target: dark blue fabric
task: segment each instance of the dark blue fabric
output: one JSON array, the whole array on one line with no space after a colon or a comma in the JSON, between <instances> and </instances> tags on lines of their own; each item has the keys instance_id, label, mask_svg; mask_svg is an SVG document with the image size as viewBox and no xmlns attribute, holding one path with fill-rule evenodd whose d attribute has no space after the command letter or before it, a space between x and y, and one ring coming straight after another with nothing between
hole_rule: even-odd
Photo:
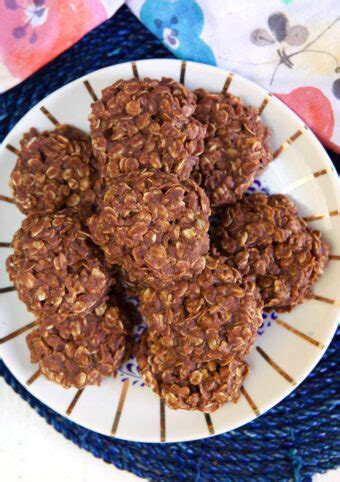
<instances>
[{"instance_id":1,"label":"dark blue fabric","mask_svg":"<svg viewBox=\"0 0 340 482\"><path fill-rule=\"evenodd\" d=\"M171 444L151 444L127 442L103 436L78 426L48 408L27 392L16 380L1 361L0 373L19 395L24 399L57 430L74 443L106 461L152 481L163 482L173 482L286 481L292 480L306 482L311 480L312 474L326 471L340 465L339 410L340 379L337 361L337 351L340 345L338 336L332 343L326 354L304 383L280 404L254 422L227 434L196 442ZM0 141L17 121L38 101L54 90L80 76L104 66L131 60L156 57L163 58L172 56L142 25L124 6L114 17L90 33L74 46L17 87L2 95L0 99Z\"/></svg>"}]
</instances>

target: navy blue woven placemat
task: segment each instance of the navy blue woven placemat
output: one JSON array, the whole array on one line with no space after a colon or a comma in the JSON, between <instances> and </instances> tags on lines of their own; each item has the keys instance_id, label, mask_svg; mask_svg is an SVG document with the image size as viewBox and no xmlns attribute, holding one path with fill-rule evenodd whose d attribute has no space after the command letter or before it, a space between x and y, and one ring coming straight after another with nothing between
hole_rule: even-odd
<instances>
[{"instance_id":1,"label":"navy blue woven placemat","mask_svg":"<svg viewBox=\"0 0 340 482\"><path fill-rule=\"evenodd\" d=\"M127 442L100 435L76 425L48 408L27 392L16 380L1 361L0 373L11 387L57 430L74 443L106 461L150 480L159 482L180 481L192 482L265 481L309 481L314 473L327 471L340 465L340 438L338 433L340 380L337 358L340 342L339 334L334 340L322 360L305 381L285 400L259 419L239 429L223 435L196 442L171 444L151 444ZM142 25L124 6L113 18L91 32L73 47L21 84L0 97L0 141L17 121L37 102L51 92L74 79L99 68L121 62L144 58L164 58L173 56ZM339 158L332 155L334 162L339 162Z\"/></svg>"}]
</instances>

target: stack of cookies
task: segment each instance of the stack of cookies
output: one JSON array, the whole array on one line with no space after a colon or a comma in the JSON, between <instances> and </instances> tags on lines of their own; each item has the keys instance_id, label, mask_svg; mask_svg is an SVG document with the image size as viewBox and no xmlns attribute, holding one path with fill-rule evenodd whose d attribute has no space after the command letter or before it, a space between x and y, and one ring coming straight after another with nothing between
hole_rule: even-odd
<instances>
[{"instance_id":1,"label":"stack of cookies","mask_svg":"<svg viewBox=\"0 0 340 482\"><path fill-rule=\"evenodd\" d=\"M71 126L58 126L54 131L39 133L33 128L23 137L17 162L11 177L11 186L17 207L27 216L12 242L14 252L7 260L7 269L21 299L38 320L38 326L27 338L32 362L38 362L45 377L66 387L100 383L102 376L113 376L133 348L144 381L172 408L212 412L228 401L237 401L243 382L249 371L245 358L253 344L265 310L288 311L311 296L313 284L322 273L329 256L329 246L299 217L293 202L283 195L246 194L247 189L272 160L269 144L270 130L261 123L259 112L229 93L212 94L201 89L192 92L173 79L120 80L103 90L101 99L94 103L89 117L90 136ZM133 347L131 333L136 323L124 306L124 300L132 296L137 302L146 327Z\"/></svg>"}]
</instances>

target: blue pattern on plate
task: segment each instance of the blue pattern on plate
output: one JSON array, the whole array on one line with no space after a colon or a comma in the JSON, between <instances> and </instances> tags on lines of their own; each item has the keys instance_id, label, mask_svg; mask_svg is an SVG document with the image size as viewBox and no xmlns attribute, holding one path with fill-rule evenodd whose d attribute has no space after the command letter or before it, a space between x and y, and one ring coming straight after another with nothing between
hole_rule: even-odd
<instances>
[{"instance_id":1,"label":"blue pattern on plate","mask_svg":"<svg viewBox=\"0 0 340 482\"><path fill-rule=\"evenodd\" d=\"M264 186L260 180L258 179L256 179L252 185L252 186L249 187L246 192L248 194L252 194L256 192L265 193L263 194L270 195L270 191L268 187Z\"/></svg>"},{"instance_id":2,"label":"blue pattern on plate","mask_svg":"<svg viewBox=\"0 0 340 482\"><path fill-rule=\"evenodd\" d=\"M262 336L266 329L266 328L271 326L273 320L274 322L278 317L277 313L273 310L270 312L264 312L262 315L263 322L259 329L258 330L258 334Z\"/></svg>"},{"instance_id":3,"label":"blue pattern on plate","mask_svg":"<svg viewBox=\"0 0 340 482\"><path fill-rule=\"evenodd\" d=\"M125 362L117 371L120 380L123 382L129 378L133 386L144 387L145 385L140 374L136 358L133 355L129 360L125 361ZM134 327L133 338L133 344L135 345L142 332L144 331L145 327L144 323L141 324Z\"/></svg>"}]
</instances>

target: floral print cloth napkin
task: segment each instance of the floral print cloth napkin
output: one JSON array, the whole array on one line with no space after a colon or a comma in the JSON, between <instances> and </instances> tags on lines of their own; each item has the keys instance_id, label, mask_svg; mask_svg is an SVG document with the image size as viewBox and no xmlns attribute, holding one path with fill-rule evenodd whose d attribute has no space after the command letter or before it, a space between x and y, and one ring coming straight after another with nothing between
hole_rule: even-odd
<instances>
[{"instance_id":1,"label":"floral print cloth napkin","mask_svg":"<svg viewBox=\"0 0 340 482\"><path fill-rule=\"evenodd\" d=\"M126 0L127 4L146 26L178 57L218 65L253 80L272 92L297 112L314 131L325 145L340 153L340 0L250 0L246 1L220 0ZM0 92L15 85L74 43L87 32L113 14L122 4L124 0L0 0Z\"/></svg>"},{"instance_id":2,"label":"floral print cloth napkin","mask_svg":"<svg viewBox=\"0 0 340 482\"><path fill-rule=\"evenodd\" d=\"M314 131L323 143L335 151L340 152L340 0L250 0L244 1L224 0L128 0L127 4L148 28L178 57L207 63L220 66L253 80L276 95L298 113Z\"/></svg>"}]
</instances>

